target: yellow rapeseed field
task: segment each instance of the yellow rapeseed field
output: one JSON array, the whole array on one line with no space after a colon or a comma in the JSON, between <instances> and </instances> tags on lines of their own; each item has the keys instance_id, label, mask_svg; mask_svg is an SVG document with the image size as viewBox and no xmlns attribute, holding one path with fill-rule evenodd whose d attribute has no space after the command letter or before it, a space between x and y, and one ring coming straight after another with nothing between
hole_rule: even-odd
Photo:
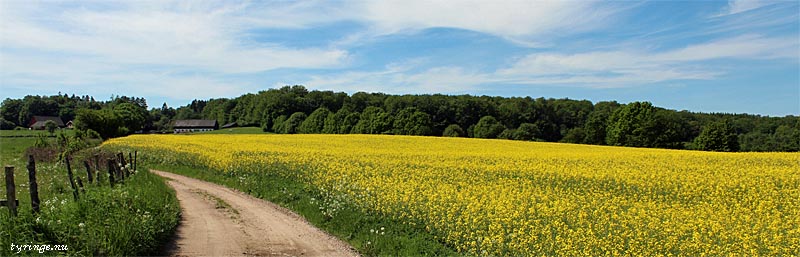
<instances>
[{"instance_id":1,"label":"yellow rapeseed field","mask_svg":"<svg viewBox=\"0 0 800 257\"><path fill-rule=\"evenodd\" d=\"M630 255L643 256L666 255L800 255L800 153L720 153L458 138L357 135L139 135L107 141L107 145L141 149L163 162L209 168L220 172L237 173L262 172L266 166L279 165L286 167L283 175L295 177L319 189L329 198L345 202L369 212L383 214L409 223L420 224L438 238L463 253L481 255Z\"/></svg>"}]
</instances>

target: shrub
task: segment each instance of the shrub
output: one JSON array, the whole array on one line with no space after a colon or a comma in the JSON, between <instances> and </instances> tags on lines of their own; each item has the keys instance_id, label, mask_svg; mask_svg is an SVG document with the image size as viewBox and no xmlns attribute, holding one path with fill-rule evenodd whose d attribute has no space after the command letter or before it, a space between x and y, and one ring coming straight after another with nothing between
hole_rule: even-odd
<instances>
[{"instance_id":1,"label":"shrub","mask_svg":"<svg viewBox=\"0 0 800 257\"><path fill-rule=\"evenodd\" d=\"M47 120L44 125L46 130L52 135L58 127L57 123L51 120Z\"/></svg>"},{"instance_id":2,"label":"shrub","mask_svg":"<svg viewBox=\"0 0 800 257\"><path fill-rule=\"evenodd\" d=\"M498 121L493 117L491 116L483 116L475 126L474 132L474 137L479 138L497 138L506 128Z\"/></svg>"},{"instance_id":3,"label":"shrub","mask_svg":"<svg viewBox=\"0 0 800 257\"><path fill-rule=\"evenodd\" d=\"M517 133L517 130L515 129L505 129L503 132L498 135L498 138L505 139L513 140L517 139L515 137Z\"/></svg>"},{"instance_id":4,"label":"shrub","mask_svg":"<svg viewBox=\"0 0 800 257\"><path fill-rule=\"evenodd\" d=\"M452 124L445 128L443 135L445 137L463 137L465 133L464 131L459 125L455 124Z\"/></svg>"}]
</instances>

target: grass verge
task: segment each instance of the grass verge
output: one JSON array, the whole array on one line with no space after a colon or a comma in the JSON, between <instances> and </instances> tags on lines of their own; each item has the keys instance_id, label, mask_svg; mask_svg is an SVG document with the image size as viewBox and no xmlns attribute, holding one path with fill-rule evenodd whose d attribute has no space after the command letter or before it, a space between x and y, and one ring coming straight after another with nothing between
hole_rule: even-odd
<instances>
[{"instance_id":1,"label":"grass verge","mask_svg":"<svg viewBox=\"0 0 800 257\"><path fill-rule=\"evenodd\" d=\"M239 127L235 128L226 128L217 130L202 132L196 132L196 134L268 134L261 129L263 128L255 127Z\"/></svg>"},{"instance_id":2,"label":"grass verge","mask_svg":"<svg viewBox=\"0 0 800 257\"><path fill-rule=\"evenodd\" d=\"M149 172L140 172L126 179L125 183L112 188L107 185L87 185L85 194L81 194L79 201L74 201L71 194L54 194L42 199L41 213L37 216L33 215L29 204L23 204L25 200L20 200L21 206L18 217L11 217L7 211L0 212L0 226L4 228L0 233L0 256L23 255L41 255L36 251L26 251L18 252L10 247L12 243L16 245L31 244L66 245L69 250L56 252L45 252L46 255L62 254L73 255L83 255L137 256L158 254L158 249L173 233L179 222L180 209L174 191L165 184L162 178Z\"/></svg>"},{"instance_id":3,"label":"grass verge","mask_svg":"<svg viewBox=\"0 0 800 257\"><path fill-rule=\"evenodd\" d=\"M420 225L391 219L378 214L365 212L341 202L336 203L335 215L330 215L330 203L325 209L321 205L325 201L319 191L309 186L297 181L279 176L280 172L265 171L260 173L251 173L235 176L209 170L172 165L158 164L149 164L152 168L175 173L211 182L233 188L280 205L293 211L306 218L310 223L347 242L364 255L371 256L451 256L459 254L436 239Z\"/></svg>"},{"instance_id":4,"label":"grass verge","mask_svg":"<svg viewBox=\"0 0 800 257\"><path fill-rule=\"evenodd\" d=\"M0 130L0 137L36 137L42 135L48 137L55 137L59 133L65 133L70 136L75 134L75 130L71 129L60 129L56 130L56 132L52 134L45 130L30 130L24 129L26 130Z\"/></svg>"},{"instance_id":5,"label":"grass verge","mask_svg":"<svg viewBox=\"0 0 800 257\"><path fill-rule=\"evenodd\" d=\"M0 208L0 256L55 255L80 255L137 256L158 254L158 248L172 236L180 218L180 208L174 191L164 183L162 178L149 172L139 172L129 177L124 184L119 184L112 188L108 185L108 175L100 171L100 183L89 183L82 165L75 161L72 166L76 177L81 177L85 184L85 193L81 193L78 201L74 201L67 177L66 169L64 163L37 162L37 177L41 202L40 213L36 216L32 212L28 183L27 160L23 155L25 149L33 145L36 137L0 137L0 162L4 165L11 165L15 167L16 194L20 204L17 217L11 216L7 208ZM12 249L12 245L65 245L67 250L45 251ZM6 190L4 184L0 189L0 198L5 198ZM138 170L147 170L144 166Z\"/></svg>"}]
</instances>

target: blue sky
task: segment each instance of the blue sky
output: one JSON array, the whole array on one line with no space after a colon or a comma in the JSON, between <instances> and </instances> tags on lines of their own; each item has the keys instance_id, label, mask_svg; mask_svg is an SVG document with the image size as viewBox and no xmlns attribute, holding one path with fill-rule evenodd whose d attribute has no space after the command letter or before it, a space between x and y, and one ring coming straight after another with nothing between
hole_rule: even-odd
<instances>
[{"instance_id":1,"label":"blue sky","mask_svg":"<svg viewBox=\"0 0 800 257\"><path fill-rule=\"evenodd\" d=\"M43 1L1 0L0 5L0 98L17 98L30 94L50 95L61 92L107 99L113 95L144 96L151 106L183 106L193 99L232 97L276 87L299 84L308 88L353 93L360 91L399 94L426 94L431 93L542 97L649 102L671 109L705 112L749 113L774 116L800 115L800 1L504 1L434 0L326 1Z\"/></svg>"}]
</instances>

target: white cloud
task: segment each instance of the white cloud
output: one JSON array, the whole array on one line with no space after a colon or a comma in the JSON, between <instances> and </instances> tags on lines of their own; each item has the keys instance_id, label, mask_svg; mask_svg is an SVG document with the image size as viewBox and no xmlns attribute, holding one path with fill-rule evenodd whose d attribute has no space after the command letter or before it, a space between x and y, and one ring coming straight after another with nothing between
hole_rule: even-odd
<instances>
[{"instance_id":1,"label":"white cloud","mask_svg":"<svg viewBox=\"0 0 800 257\"><path fill-rule=\"evenodd\" d=\"M191 69L230 73L255 72L280 68L315 68L338 67L348 60L348 52L340 49L296 48L252 42L244 37L245 31L252 28L253 24L245 24L237 15L243 7L239 5L205 6L206 2L197 2L201 5L181 4L147 5L153 2L140 2L147 4L126 6L121 4L112 9L102 11L76 8L61 12L40 13L44 10L34 10L27 13L18 13L11 17L5 17L0 25L3 35L0 41L4 47L56 53L52 58L65 54L95 57L107 62L119 65L155 65L168 68ZM50 15L47 19L36 18L43 14Z\"/></svg>"},{"instance_id":2,"label":"white cloud","mask_svg":"<svg viewBox=\"0 0 800 257\"><path fill-rule=\"evenodd\" d=\"M60 91L99 96L116 94L145 96L149 99L191 100L197 98L232 97L246 92L250 83L243 78L258 72L284 68L312 69L338 68L349 63L348 50L333 48L297 47L259 42L251 38L248 31L260 28L300 28L321 20L290 17L293 10L310 9L305 3L270 6L254 6L249 2L176 1L92 2L85 6L83 2L44 2L0 1L0 94L17 97L27 94L50 94ZM256 5L275 5L271 2L257 2Z\"/></svg>"},{"instance_id":3,"label":"white cloud","mask_svg":"<svg viewBox=\"0 0 800 257\"><path fill-rule=\"evenodd\" d=\"M477 90L478 85L494 82L490 75L474 71L469 71L459 67L435 67L421 71L414 71L409 63L419 63L414 60L410 62L394 63L386 66L383 70L375 71L362 71L323 76L314 76L308 81L303 84L316 89L343 91L354 93L359 91L374 92L379 92L395 94L455 93L464 93Z\"/></svg>"},{"instance_id":4,"label":"white cloud","mask_svg":"<svg viewBox=\"0 0 800 257\"><path fill-rule=\"evenodd\" d=\"M313 27L315 25L348 20L353 20L353 16L359 14L354 11L353 5L345 1L336 1L308 0L306 1L247 1L235 17L231 17L235 22L255 27L298 29Z\"/></svg>"},{"instance_id":5,"label":"white cloud","mask_svg":"<svg viewBox=\"0 0 800 257\"><path fill-rule=\"evenodd\" d=\"M798 60L800 44L793 38L767 38L751 35L737 37L689 46L669 51L657 52L626 50L592 52L573 54L542 53L532 54L520 59L508 68L498 70L496 74L514 83L525 84L573 84L591 87L623 87L674 80L713 79L725 73L721 69L699 64L699 62L726 58L737 59L777 59Z\"/></svg>"},{"instance_id":6,"label":"white cloud","mask_svg":"<svg viewBox=\"0 0 800 257\"><path fill-rule=\"evenodd\" d=\"M745 35L664 51L629 50L600 51L572 54L548 52L531 54L517 60L509 66L492 71L482 71L470 70L455 66L433 67L421 70L412 68L416 66L425 66L424 62L415 61L408 63L392 64L382 70L367 72L354 72L325 76L316 76L304 84L314 88L352 91L374 91L403 94L408 93L452 93L475 92L489 84L562 85L596 88L616 88L637 86L663 82L686 80L711 80L727 74L725 68L706 65L702 62L724 59L757 59L798 61L800 43L792 38L769 38L753 35Z\"/></svg>"},{"instance_id":7,"label":"white cloud","mask_svg":"<svg viewBox=\"0 0 800 257\"><path fill-rule=\"evenodd\" d=\"M351 55L346 47L382 35L411 32L438 27L464 29L502 37L518 45L539 47L557 42L558 38L609 27L627 3L613 4L590 1L482 1L404 0L366 1L355 0L339 2L319 1L256 1L252 2L178 1L94 2L87 6L83 3L0 1L0 83L4 87L53 87L58 84L91 87L98 92L138 92L179 99L233 96L247 90L247 85L235 86L231 80L263 71L287 68L299 69L297 77L311 73L310 69L338 69L349 67ZM611 50L564 53L556 49L519 57L510 65L477 70L459 67L457 63L431 67L424 61L388 64L382 70L364 71L346 70L337 74L312 76L305 84L312 88L354 91L378 91L390 93L459 93L478 90L489 83L555 85L574 85L588 87L624 87L666 81L715 79L726 72L722 68L700 65L703 61L727 58L752 59L799 59L797 38L745 35L666 51L630 48L600 46ZM307 29L337 22L356 22L366 29L342 35L323 47L298 47L261 41L253 37L255 29ZM742 13L764 6L764 1L731 1L726 14ZM735 17L745 23L774 24L774 18L746 19L740 16Z\"/></svg>"},{"instance_id":8,"label":"white cloud","mask_svg":"<svg viewBox=\"0 0 800 257\"><path fill-rule=\"evenodd\" d=\"M242 84L239 84L232 81L228 81L196 75L180 76L161 76L152 74L148 74L142 83L152 83L153 87L146 87L138 89L135 92L148 95L157 95L176 100L181 100L186 101L196 99L205 99L225 97L236 97L242 94L247 93Z\"/></svg>"},{"instance_id":9,"label":"white cloud","mask_svg":"<svg viewBox=\"0 0 800 257\"><path fill-rule=\"evenodd\" d=\"M244 73L286 68L341 68L349 62L350 54L333 41L328 48L302 48L259 42L250 38L250 31L259 28L308 28L318 24L342 21L355 21L365 23L371 30L341 36L344 41L358 41L370 36L437 27L448 27L472 30L500 36L521 44L537 44L537 37L567 30L576 33L598 26L611 12L591 2L533 1L357 1L332 3L323 1L279 2L153 1L117 2L95 2L85 6L81 3L3 1L0 10L1 55L7 55L10 48L51 54L50 58L95 58L107 65L123 66L148 65L169 69L198 70L229 73Z\"/></svg>"},{"instance_id":10,"label":"white cloud","mask_svg":"<svg viewBox=\"0 0 800 257\"><path fill-rule=\"evenodd\" d=\"M767 4L764 0L729 0L727 8L724 14L729 15L740 13L759 8Z\"/></svg>"},{"instance_id":11,"label":"white cloud","mask_svg":"<svg viewBox=\"0 0 800 257\"><path fill-rule=\"evenodd\" d=\"M101 64L90 61L74 60L69 62L53 63L48 63L46 59L27 59L25 64L40 67L38 72L30 72L16 68L0 71L0 76L2 83L2 93L22 96L28 94L52 94L56 92L67 92L81 95L86 94L94 96L98 99L112 95L146 96L150 100L167 98L182 104L188 100L227 97L234 97L247 92L248 82L239 80L225 79L200 73L175 73L167 71L153 70L136 70L105 67ZM151 107L158 103L150 101ZM13 56L11 60L22 60Z\"/></svg>"},{"instance_id":12,"label":"white cloud","mask_svg":"<svg viewBox=\"0 0 800 257\"><path fill-rule=\"evenodd\" d=\"M592 1L480 1L476 0L458 1L434 0L388 0L386 1L363 1L357 19L367 21L376 33L387 34L438 27L457 28L481 32L502 37L523 45L538 45L549 43L546 39L564 35L564 31L571 33L578 33L607 25L614 12L609 8L605 8Z\"/></svg>"}]
</instances>

